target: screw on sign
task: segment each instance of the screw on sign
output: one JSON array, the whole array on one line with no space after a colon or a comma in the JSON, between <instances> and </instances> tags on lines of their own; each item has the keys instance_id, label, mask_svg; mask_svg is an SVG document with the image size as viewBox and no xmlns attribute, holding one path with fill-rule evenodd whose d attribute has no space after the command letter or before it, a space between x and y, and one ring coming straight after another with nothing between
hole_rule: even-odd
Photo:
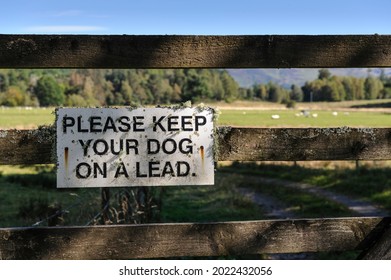
<instances>
[{"instance_id":1,"label":"screw on sign","mask_svg":"<svg viewBox=\"0 0 391 280\"><path fill-rule=\"evenodd\" d=\"M214 126L213 121L214 111L210 108L165 108L60 108L56 110L57 122L57 187L61 188L78 187L107 187L130 186L198 185L214 185L214 141L213 134Z\"/></svg>"}]
</instances>

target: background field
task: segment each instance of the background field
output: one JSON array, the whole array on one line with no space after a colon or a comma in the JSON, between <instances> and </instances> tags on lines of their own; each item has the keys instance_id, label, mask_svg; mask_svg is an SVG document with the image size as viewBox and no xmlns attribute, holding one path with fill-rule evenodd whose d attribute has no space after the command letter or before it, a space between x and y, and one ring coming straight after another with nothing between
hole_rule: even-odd
<instances>
[{"instance_id":1,"label":"background field","mask_svg":"<svg viewBox=\"0 0 391 280\"><path fill-rule=\"evenodd\" d=\"M41 107L43 108L23 107L0 107L0 129L10 129L15 128L22 129L35 128L42 125L49 125L54 123L55 116L54 115L54 108L49 108Z\"/></svg>"},{"instance_id":2,"label":"background field","mask_svg":"<svg viewBox=\"0 0 391 280\"><path fill-rule=\"evenodd\" d=\"M367 127L388 127L391 123L391 108L387 107L391 100L372 101L362 101L340 102L327 103L323 102L307 103L298 103L296 109L288 109L283 105L274 103L262 102L250 102L240 101L229 104L225 103L215 103L209 105L219 110L218 125L250 126L267 127L333 127L344 126ZM54 108L45 108L19 107L15 108L9 107L0 107L0 129L23 128L34 128L43 125L48 125L53 124L55 119ZM309 117L301 115L302 111L309 111ZM272 115L278 115L279 119L273 119ZM356 107L364 107L359 109Z\"/></svg>"},{"instance_id":3,"label":"background field","mask_svg":"<svg viewBox=\"0 0 391 280\"><path fill-rule=\"evenodd\" d=\"M230 110L222 109L218 124L223 125L250 126L267 127L336 127L343 126L366 127L387 127L391 122L391 113L364 111L366 112L335 110L311 110L308 117L302 116L300 111L296 110ZM278 116L278 119L273 119L272 116Z\"/></svg>"}]
</instances>

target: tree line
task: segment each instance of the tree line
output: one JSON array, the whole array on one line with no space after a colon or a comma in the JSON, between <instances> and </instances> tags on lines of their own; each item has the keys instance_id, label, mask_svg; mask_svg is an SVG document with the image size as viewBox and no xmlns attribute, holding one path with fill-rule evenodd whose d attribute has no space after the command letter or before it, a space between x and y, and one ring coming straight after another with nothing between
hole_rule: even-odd
<instances>
[{"instance_id":1,"label":"tree line","mask_svg":"<svg viewBox=\"0 0 391 280\"><path fill-rule=\"evenodd\" d=\"M348 76L333 76L328 69L320 69L318 73L318 78L312 81L307 81L303 86L293 85L288 89L282 87L274 83L270 82L266 84L256 84L251 88L243 90L242 96L246 99L253 100L262 100L289 104L293 102L332 101L337 101L371 99L378 99L391 98L391 77L386 75L383 69L377 78L369 73L366 78L359 78Z\"/></svg>"},{"instance_id":2,"label":"tree line","mask_svg":"<svg viewBox=\"0 0 391 280\"><path fill-rule=\"evenodd\" d=\"M229 74L224 70L190 69L171 69L167 70L155 69L148 70L132 69L127 70L123 69L116 70L100 69L52 69L42 70L12 69L8 70L2 69L0 73L0 105L7 106L94 106L166 104L188 101L201 102L214 100L231 102L238 98L239 86Z\"/></svg>"},{"instance_id":3,"label":"tree line","mask_svg":"<svg viewBox=\"0 0 391 280\"><path fill-rule=\"evenodd\" d=\"M7 106L100 106L166 104L190 101L194 102L221 101L231 102L239 99L244 100L257 100L284 103L290 106L296 102L333 101L391 98L391 77L386 75L383 70L377 78L370 74L365 78L332 75L328 69L320 69L317 79L306 82L303 86L293 85L289 88L285 88L273 82L262 84L256 84L248 88L240 88L235 80L225 70L193 69L120 69L116 70L102 69L0 69L0 105Z\"/></svg>"}]
</instances>

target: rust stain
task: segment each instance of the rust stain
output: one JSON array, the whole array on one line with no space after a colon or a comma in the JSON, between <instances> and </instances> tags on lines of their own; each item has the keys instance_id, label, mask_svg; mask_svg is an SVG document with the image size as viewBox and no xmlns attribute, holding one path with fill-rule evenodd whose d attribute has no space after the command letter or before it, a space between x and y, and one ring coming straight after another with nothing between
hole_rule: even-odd
<instances>
[{"instance_id":1,"label":"rust stain","mask_svg":"<svg viewBox=\"0 0 391 280\"><path fill-rule=\"evenodd\" d=\"M64 152L64 157L65 165L66 175L68 178L68 165L69 151L68 147L65 147Z\"/></svg>"},{"instance_id":2,"label":"rust stain","mask_svg":"<svg viewBox=\"0 0 391 280\"><path fill-rule=\"evenodd\" d=\"M200 153L202 161L203 163L204 161L205 154L204 150L204 146L200 146Z\"/></svg>"}]
</instances>

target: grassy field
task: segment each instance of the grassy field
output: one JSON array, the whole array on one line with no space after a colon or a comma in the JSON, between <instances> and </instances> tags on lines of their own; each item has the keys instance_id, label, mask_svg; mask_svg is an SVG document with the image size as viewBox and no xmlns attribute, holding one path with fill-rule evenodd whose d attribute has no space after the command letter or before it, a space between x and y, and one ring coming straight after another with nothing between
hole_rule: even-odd
<instances>
[{"instance_id":1,"label":"grassy field","mask_svg":"<svg viewBox=\"0 0 391 280\"><path fill-rule=\"evenodd\" d=\"M220 113L218 120L218 125L252 126L261 127L334 127L344 126L367 127L386 127L391 125L391 109L386 107L374 109L370 106L385 104L390 100L386 100L376 104L374 101L365 101L325 103L312 103L310 113L308 117L302 116L301 111L309 107L309 103L299 103L296 109L287 109L281 104L262 102L247 102L241 101L230 104L222 103L211 104L211 106L219 109ZM53 124L55 119L54 108L14 108L0 107L0 129L23 128L35 128L39 126ZM355 106L367 106L370 108L364 109L351 109ZM278 115L278 119L271 117Z\"/></svg>"},{"instance_id":2,"label":"grassy field","mask_svg":"<svg viewBox=\"0 0 391 280\"><path fill-rule=\"evenodd\" d=\"M235 187L243 181L241 177L234 174L228 174L217 172L215 178L215 186L179 187L169 187L165 188L164 199L161 216L163 222L208 222L223 221L250 220L263 219L263 212L248 199L240 196Z\"/></svg>"},{"instance_id":3,"label":"grassy field","mask_svg":"<svg viewBox=\"0 0 391 280\"><path fill-rule=\"evenodd\" d=\"M232 104L222 103L211 104L219 109L221 113L218 120L219 125L253 126L260 127L336 127L343 126L366 127L386 127L391 125L391 107L390 109L391 100L370 100L335 102L327 102L297 103L296 109L287 109L283 104L279 104L267 102L257 102L239 101ZM305 117L300 113L304 110L309 111L309 116ZM278 115L278 118L271 117Z\"/></svg>"},{"instance_id":4,"label":"grassy field","mask_svg":"<svg viewBox=\"0 0 391 280\"><path fill-rule=\"evenodd\" d=\"M386 127L391 125L391 113L364 111L366 112L356 112L320 110L315 110L311 111L310 116L306 117L300 114L300 111L294 110L222 110L218 121L219 125L253 126L260 127L338 127L343 126L366 127ZM279 119L273 119L272 116L275 116L278 115Z\"/></svg>"},{"instance_id":5,"label":"grassy field","mask_svg":"<svg viewBox=\"0 0 391 280\"><path fill-rule=\"evenodd\" d=\"M29 167L15 166L0 166L0 227L30 226L42 221L39 225L44 226L48 224L48 219L50 209L63 211L62 220L62 225L85 225L91 222L101 212L100 188L76 189L55 189L55 173L51 172L52 166L43 165ZM249 200L241 196L236 192L235 187L240 179L234 175L224 175L217 172L215 186L208 186L165 187L159 220L163 222L202 222L263 219L263 215L261 210ZM111 188L110 191L113 198L125 188ZM111 206L118 207L114 198L111 202Z\"/></svg>"},{"instance_id":6,"label":"grassy field","mask_svg":"<svg viewBox=\"0 0 391 280\"><path fill-rule=\"evenodd\" d=\"M35 128L42 125L49 125L54 123L55 115L53 114L54 108L33 108L29 107L25 108L21 107L14 108L4 107L0 107L0 129L20 128Z\"/></svg>"},{"instance_id":7,"label":"grassy field","mask_svg":"<svg viewBox=\"0 0 391 280\"><path fill-rule=\"evenodd\" d=\"M52 171L53 166L49 165L40 165L38 166L0 166L0 227L30 226L38 222L43 221L39 225L44 226L48 224L47 218L52 208L55 211L60 210L64 210L64 225L84 225L99 212L100 206L100 189L81 189L61 190L55 189L55 175Z\"/></svg>"}]
</instances>

